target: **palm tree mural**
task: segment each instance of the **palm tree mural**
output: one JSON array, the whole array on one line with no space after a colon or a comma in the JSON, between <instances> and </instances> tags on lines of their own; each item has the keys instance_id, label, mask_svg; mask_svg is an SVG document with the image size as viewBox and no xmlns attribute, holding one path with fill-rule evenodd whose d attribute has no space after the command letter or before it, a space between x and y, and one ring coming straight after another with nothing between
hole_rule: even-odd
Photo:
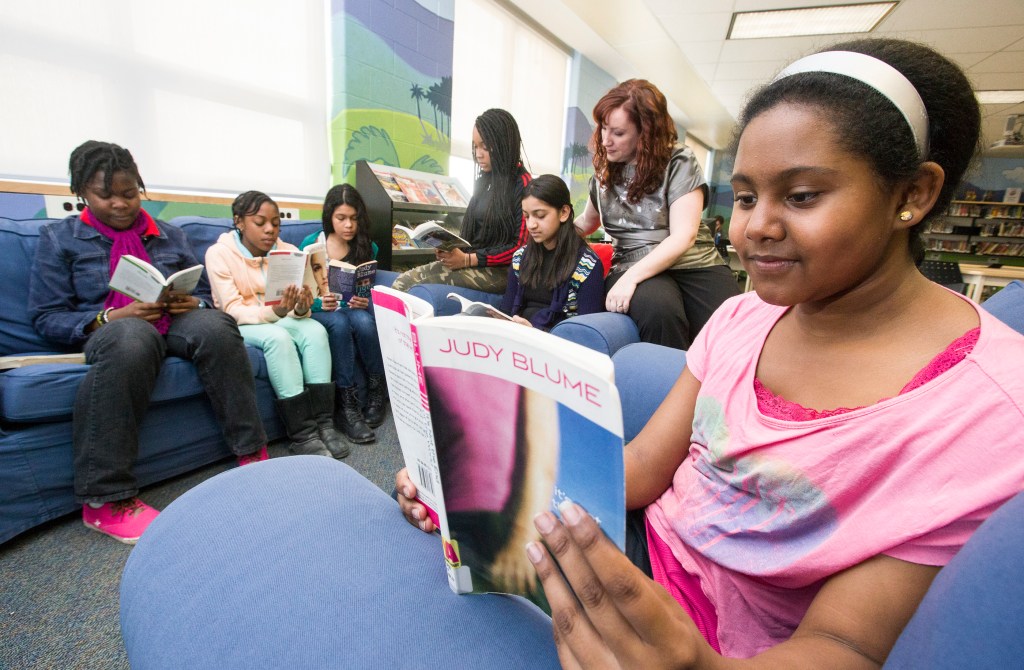
<instances>
[{"instance_id":1,"label":"palm tree mural","mask_svg":"<svg viewBox=\"0 0 1024 670\"><path fill-rule=\"evenodd\" d=\"M575 174L579 171L586 172L590 157L590 153L586 144L574 142L565 147L564 151L563 166L563 170L568 174Z\"/></svg>"},{"instance_id":2,"label":"palm tree mural","mask_svg":"<svg viewBox=\"0 0 1024 670\"><path fill-rule=\"evenodd\" d=\"M344 154L343 173L345 175L353 164L359 160L396 167L402 167L393 140L385 129L370 125L366 125L353 132ZM444 169L438 161L429 155L423 155L416 159L408 168L414 170L436 174L444 174Z\"/></svg>"},{"instance_id":3,"label":"palm tree mural","mask_svg":"<svg viewBox=\"0 0 1024 670\"><path fill-rule=\"evenodd\" d=\"M411 95L416 102L417 116L420 124L423 131L423 135L425 139L430 137L429 131L426 128L422 118L420 101L426 96L421 86L414 83L410 90Z\"/></svg>"},{"instance_id":4,"label":"palm tree mural","mask_svg":"<svg viewBox=\"0 0 1024 670\"><path fill-rule=\"evenodd\" d=\"M444 76L439 83L432 84L428 89L425 97L434 109L435 126L438 131L437 142L444 144L450 136L450 127L452 84L451 76ZM448 121L446 129L445 123L446 119Z\"/></svg>"}]
</instances>

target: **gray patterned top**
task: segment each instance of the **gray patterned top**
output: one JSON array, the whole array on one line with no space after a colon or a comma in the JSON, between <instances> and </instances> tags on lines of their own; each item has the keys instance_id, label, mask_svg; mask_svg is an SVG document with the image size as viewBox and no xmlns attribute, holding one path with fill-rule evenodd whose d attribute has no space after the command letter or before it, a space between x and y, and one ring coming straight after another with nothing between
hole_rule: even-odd
<instances>
[{"instance_id":1,"label":"gray patterned top","mask_svg":"<svg viewBox=\"0 0 1024 670\"><path fill-rule=\"evenodd\" d=\"M698 188L702 190L706 206L708 194L707 182L691 150L685 146L674 151L666 168L663 184L659 189L646 195L635 205L626 201L627 188L635 172L635 166L627 165L623 173L623 184L599 185L595 175L590 182L590 200L600 213L601 221L614 246L612 272L622 272L641 259L669 235L669 208L676 200ZM724 261L714 247L713 232L702 222L694 244L669 269L688 269L723 265Z\"/></svg>"}]
</instances>

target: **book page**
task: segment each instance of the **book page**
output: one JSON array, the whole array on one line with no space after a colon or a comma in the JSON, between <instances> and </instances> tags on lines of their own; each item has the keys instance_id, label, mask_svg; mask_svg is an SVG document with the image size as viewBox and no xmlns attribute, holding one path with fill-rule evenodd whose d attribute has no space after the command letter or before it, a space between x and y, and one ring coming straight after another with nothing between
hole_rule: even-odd
<instances>
[{"instance_id":1,"label":"book page","mask_svg":"<svg viewBox=\"0 0 1024 670\"><path fill-rule=\"evenodd\" d=\"M307 265L305 251L287 251L269 251L266 279L265 304L271 306L279 304L286 288L290 285L302 286Z\"/></svg>"},{"instance_id":2,"label":"book page","mask_svg":"<svg viewBox=\"0 0 1024 670\"><path fill-rule=\"evenodd\" d=\"M468 315L502 319L512 322L512 317L492 306L478 301L472 301L465 297L455 292L449 292L447 298L457 300L460 304L461 313Z\"/></svg>"},{"instance_id":3,"label":"book page","mask_svg":"<svg viewBox=\"0 0 1024 670\"><path fill-rule=\"evenodd\" d=\"M177 272L173 274L167 279L168 289L184 293L191 294L195 289L201 278L204 267L200 264Z\"/></svg>"}]
</instances>

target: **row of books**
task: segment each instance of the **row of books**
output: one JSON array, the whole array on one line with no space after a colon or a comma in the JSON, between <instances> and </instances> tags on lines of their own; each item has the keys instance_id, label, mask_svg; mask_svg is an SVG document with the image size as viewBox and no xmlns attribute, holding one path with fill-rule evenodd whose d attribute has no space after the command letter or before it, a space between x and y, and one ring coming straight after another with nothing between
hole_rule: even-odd
<instances>
[{"instance_id":1,"label":"row of books","mask_svg":"<svg viewBox=\"0 0 1024 670\"><path fill-rule=\"evenodd\" d=\"M410 177L385 170L372 163L369 167L393 201L459 207L466 207L468 203L465 197L456 184L439 179L431 181Z\"/></svg>"}]
</instances>

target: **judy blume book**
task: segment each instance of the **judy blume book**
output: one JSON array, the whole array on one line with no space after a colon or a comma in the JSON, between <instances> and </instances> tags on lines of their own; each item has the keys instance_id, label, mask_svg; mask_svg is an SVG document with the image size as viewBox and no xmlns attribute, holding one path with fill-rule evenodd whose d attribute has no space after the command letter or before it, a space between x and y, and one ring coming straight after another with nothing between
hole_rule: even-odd
<instances>
[{"instance_id":1,"label":"judy blume book","mask_svg":"<svg viewBox=\"0 0 1024 670\"><path fill-rule=\"evenodd\" d=\"M374 282L378 264L376 260L371 260L358 265L332 259L328 265L328 279L330 291L338 295L340 299L346 302L355 295L362 297L370 298L370 292Z\"/></svg>"},{"instance_id":2,"label":"judy blume book","mask_svg":"<svg viewBox=\"0 0 1024 670\"><path fill-rule=\"evenodd\" d=\"M169 291L173 290L188 294L192 293L200 280L204 267L197 265L178 271L165 278L161 272L153 265L132 255L127 254L121 256L116 267L109 280L109 287L137 301L150 303L157 302Z\"/></svg>"},{"instance_id":3,"label":"judy blume book","mask_svg":"<svg viewBox=\"0 0 1024 670\"><path fill-rule=\"evenodd\" d=\"M499 319L483 319L460 315L435 318L427 301L379 285L373 289L373 301L393 413L405 464L423 502L440 530L442 552L450 586L455 593L501 592L522 595L547 608L539 582L525 554L525 543L540 539L531 520L544 509L558 513L558 505L568 498L586 508L620 549L624 547L625 509L622 415L610 357L544 332Z\"/></svg>"}]
</instances>

